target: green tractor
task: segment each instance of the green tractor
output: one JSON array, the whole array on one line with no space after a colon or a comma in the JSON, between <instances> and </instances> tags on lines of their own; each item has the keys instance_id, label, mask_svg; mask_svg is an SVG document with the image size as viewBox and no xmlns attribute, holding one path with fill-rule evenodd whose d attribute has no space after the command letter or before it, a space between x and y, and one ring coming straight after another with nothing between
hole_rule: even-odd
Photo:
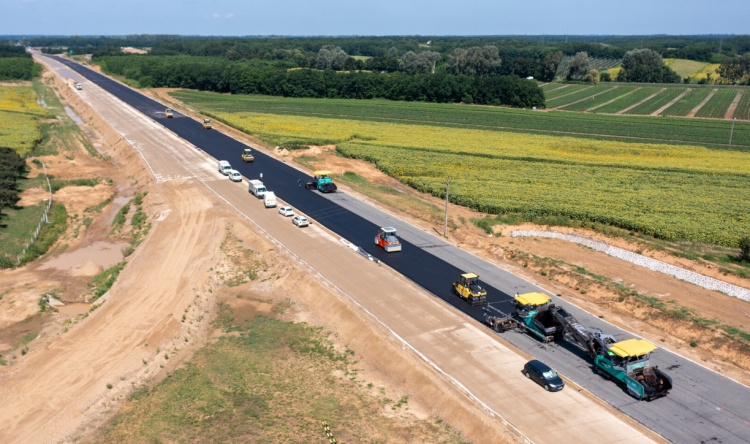
<instances>
[{"instance_id":1,"label":"green tractor","mask_svg":"<svg viewBox=\"0 0 750 444\"><path fill-rule=\"evenodd\" d=\"M486 299L487 291L480 285L479 276L473 273L465 273L459 276L459 280L452 283L452 292L457 295L469 303L473 306L482 305L486 304Z\"/></svg>"}]
</instances>

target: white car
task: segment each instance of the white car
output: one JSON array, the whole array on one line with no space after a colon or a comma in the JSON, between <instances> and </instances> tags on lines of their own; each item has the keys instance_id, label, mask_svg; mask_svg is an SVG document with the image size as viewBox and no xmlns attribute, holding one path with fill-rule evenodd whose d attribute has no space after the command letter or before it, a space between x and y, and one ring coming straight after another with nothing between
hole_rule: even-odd
<instances>
[{"instance_id":1,"label":"white car","mask_svg":"<svg viewBox=\"0 0 750 444\"><path fill-rule=\"evenodd\" d=\"M228 174L229 179L235 182L241 182L242 180L242 175L236 170L230 170Z\"/></svg>"},{"instance_id":2,"label":"white car","mask_svg":"<svg viewBox=\"0 0 750 444\"><path fill-rule=\"evenodd\" d=\"M297 215L292 218L292 220L293 224L299 227L304 227L309 225L309 222L307 218L303 216Z\"/></svg>"},{"instance_id":3,"label":"white car","mask_svg":"<svg viewBox=\"0 0 750 444\"><path fill-rule=\"evenodd\" d=\"M294 216L294 212L291 206L283 206L279 208L278 213L286 217L290 216Z\"/></svg>"}]
</instances>

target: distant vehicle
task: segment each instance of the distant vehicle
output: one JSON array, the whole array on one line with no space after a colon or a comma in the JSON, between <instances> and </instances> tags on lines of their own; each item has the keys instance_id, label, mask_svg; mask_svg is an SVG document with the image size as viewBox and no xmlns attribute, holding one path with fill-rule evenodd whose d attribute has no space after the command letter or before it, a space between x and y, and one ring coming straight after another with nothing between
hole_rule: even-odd
<instances>
[{"instance_id":1,"label":"distant vehicle","mask_svg":"<svg viewBox=\"0 0 750 444\"><path fill-rule=\"evenodd\" d=\"M309 181L305 184L305 189L314 188L323 193L327 193L336 191L337 187L332 181L329 176L333 173L330 171L323 170L319 171L313 171L313 180Z\"/></svg>"},{"instance_id":2,"label":"distant vehicle","mask_svg":"<svg viewBox=\"0 0 750 444\"><path fill-rule=\"evenodd\" d=\"M263 196L264 204L265 208L272 208L277 206L277 200L274 192L270 191L266 191Z\"/></svg>"},{"instance_id":3,"label":"distant vehicle","mask_svg":"<svg viewBox=\"0 0 750 444\"><path fill-rule=\"evenodd\" d=\"M77 82L75 85L75 88L78 90L82 90L82 84Z\"/></svg>"},{"instance_id":4,"label":"distant vehicle","mask_svg":"<svg viewBox=\"0 0 750 444\"><path fill-rule=\"evenodd\" d=\"M304 227L309 226L309 222L307 218L303 216L297 215L292 218L292 220L293 224L299 227Z\"/></svg>"},{"instance_id":5,"label":"distant vehicle","mask_svg":"<svg viewBox=\"0 0 750 444\"><path fill-rule=\"evenodd\" d=\"M294 212L291 206L283 206L279 208L278 213L286 217L290 216L294 216Z\"/></svg>"},{"instance_id":6,"label":"distant vehicle","mask_svg":"<svg viewBox=\"0 0 750 444\"><path fill-rule=\"evenodd\" d=\"M230 170L228 174L228 175L230 179L231 180L235 182L241 182L242 180L242 175L236 170Z\"/></svg>"},{"instance_id":7,"label":"distant vehicle","mask_svg":"<svg viewBox=\"0 0 750 444\"><path fill-rule=\"evenodd\" d=\"M245 148L242 155L242 160L245 162L252 162L254 161L254 157L252 153L252 149L246 148Z\"/></svg>"},{"instance_id":8,"label":"distant vehicle","mask_svg":"<svg viewBox=\"0 0 750 444\"><path fill-rule=\"evenodd\" d=\"M259 180L248 180L249 187L248 185L248 191L256 197L259 198L263 198L263 195L267 192L265 185Z\"/></svg>"},{"instance_id":9,"label":"distant vehicle","mask_svg":"<svg viewBox=\"0 0 750 444\"><path fill-rule=\"evenodd\" d=\"M401 251L402 247L400 242L397 236L396 229L392 227L381 227L379 232L375 238L375 244L385 249L386 252L394 252Z\"/></svg>"},{"instance_id":10,"label":"distant vehicle","mask_svg":"<svg viewBox=\"0 0 750 444\"><path fill-rule=\"evenodd\" d=\"M452 283L452 292L457 295L469 303L473 306L486 304L486 299L487 291L480 285L479 276L473 273L464 273L459 276L459 280Z\"/></svg>"},{"instance_id":11,"label":"distant vehicle","mask_svg":"<svg viewBox=\"0 0 750 444\"><path fill-rule=\"evenodd\" d=\"M173 118L173 110L171 108L167 108L165 111L165 117L168 118Z\"/></svg>"},{"instance_id":12,"label":"distant vehicle","mask_svg":"<svg viewBox=\"0 0 750 444\"><path fill-rule=\"evenodd\" d=\"M218 162L218 171L224 175L228 175L230 171L234 171L233 170L229 162L224 160L222 160Z\"/></svg>"},{"instance_id":13,"label":"distant vehicle","mask_svg":"<svg viewBox=\"0 0 750 444\"><path fill-rule=\"evenodd\" d=\"M525 364L523 374L528 378L543 386L545 390L554 392L562 390L565 386L564 382L555 371L545 364L537 360L531 360Z\"/></svg>"},{"instance_id":14,"label":"distant vehicle","mask_svg":"<svg viewBox=\"0 0 750 444\"><path fill-rule=\"evenodd\" d=\"M212 129L212 125L210 121L210 119L204 119L202 124L204 129Z\"/></svg>"}]
</instances>

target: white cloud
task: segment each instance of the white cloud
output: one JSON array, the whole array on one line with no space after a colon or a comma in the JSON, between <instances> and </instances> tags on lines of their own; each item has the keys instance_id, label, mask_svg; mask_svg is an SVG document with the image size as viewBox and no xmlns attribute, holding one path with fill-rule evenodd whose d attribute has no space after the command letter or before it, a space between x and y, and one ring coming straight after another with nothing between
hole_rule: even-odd
<instances>
[{"instance_id":1,"label":"white cloud","mask_svg":"<svg viewBox=\"0 0 750 444\"><path fill-rule=\"evenodd\" d=\"M215 19L220 17L220 14L216 13L215 13L211 16Z\"/></svg>"},{"instance_id":2,"label":"white cloud","mask_svg":"<svg viewBox=\"0 0 750 444\"><path fill-rule=\"evenodd\" d=\"M236 15L233 13L229 13L224 16L224 17L228 19L230 19L234 17Z\"/></svg>"}]
</instances>

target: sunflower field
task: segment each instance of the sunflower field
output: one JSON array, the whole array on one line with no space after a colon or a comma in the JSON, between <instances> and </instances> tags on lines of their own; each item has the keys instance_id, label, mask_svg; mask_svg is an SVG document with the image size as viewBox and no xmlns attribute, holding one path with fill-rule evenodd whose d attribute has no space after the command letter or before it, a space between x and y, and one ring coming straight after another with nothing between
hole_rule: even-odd
<instances>
[{"instance_id":1,"label":"sunflower field","mask_svg":"<svg viewBox=\"0 0 750 444\"><path fill-rule=\"evenodd\" d=\"M45 109L37 103L36 94L32 88L14 87L0 87L0 146L8 147L14 149L22 156L29 154L37 143L43 139L38 119L50 115Z\"/></svg>"}]
</instances>

